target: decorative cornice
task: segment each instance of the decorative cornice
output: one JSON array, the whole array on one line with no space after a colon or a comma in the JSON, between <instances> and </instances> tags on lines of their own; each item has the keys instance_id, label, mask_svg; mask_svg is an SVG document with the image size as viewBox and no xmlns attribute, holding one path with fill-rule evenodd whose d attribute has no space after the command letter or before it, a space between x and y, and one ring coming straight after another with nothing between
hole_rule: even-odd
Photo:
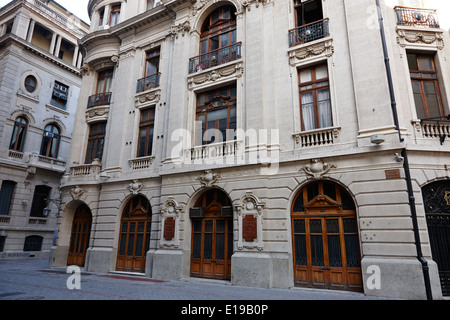
<instances>
[{"instance_id":1,"label":"decorative cornice","mask_svg":"<svg viewBox=\"0 0 450 320\"><path fill-rule=\"evenodd\" d=\"M318 43L316 42L309 44L307 43L289 52L289 64L294 67L297 63L302 61L308 58L313 58L322 56L330 58L334 54L333 39L328 39L325 40Z\"/></svg>"},{"instance_id":2,"label":"decorative cornice","mask_svg":"<svg viewBox=\"0 0 450 320\"><path fill-rule=\"evenodd\" d=\"M431 31L420 29L422 30L413 30L409 29L397 28L397 43L403 48L410 44L426 45L427 46L435 44L435 47L441 50L444 48L444 43L443 32L435 31Z\"/></svg>"}]
</instances>

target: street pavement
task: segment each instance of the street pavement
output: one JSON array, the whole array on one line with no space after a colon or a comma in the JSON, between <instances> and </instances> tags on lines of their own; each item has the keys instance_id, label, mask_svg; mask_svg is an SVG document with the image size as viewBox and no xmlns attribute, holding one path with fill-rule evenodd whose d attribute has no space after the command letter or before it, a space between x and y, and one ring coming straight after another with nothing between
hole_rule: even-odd
<instances>
[{"instance_id":1,"label":"street pavement","mask_svg":"<svg viewBox=\"0 0 450 320\"><path fill-rule=\"evenodd\" d=\"M272 289L254 288L233 286L228 281L220 281L188 278L180 281L159 281L141 276L137 276L121 273L110 273L106 274L82 272L81 276L80 289L68 289L67 282L72 273L67 273L66 268L59 268L49 269L46 260L11 260L9 261L0 261L0 300L185 300L288 300L379 300L379 298L368 297L361 293L296 288L290 289ZM69 287L73 287L74 281L69 280Z\"/></svg>"}]
</instances>

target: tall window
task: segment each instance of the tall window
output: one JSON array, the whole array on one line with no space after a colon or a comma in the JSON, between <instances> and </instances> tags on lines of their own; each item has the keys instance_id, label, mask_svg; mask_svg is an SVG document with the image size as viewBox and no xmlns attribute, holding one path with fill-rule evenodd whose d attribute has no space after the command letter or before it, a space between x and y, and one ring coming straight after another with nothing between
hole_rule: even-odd
<instances>
[{"instance_id":1,"label":"tall window","mask_svg":"<svg viewBox=\"0 0 450 320\"><path fill-rule=\"evenodd\" d=\"M137 156L140 157L151 156L152 154L153 140L154 130L155 108L148 108L150 109L145 109L141 111L140 123L139 130L139 136L138 149Z\"/></svg>"},{"instance_id":2,"label":"tall window","mask_svg":"<svg viewBox=\"0 0 450 320\"><path fill-rule=\"evenodd\" d=\"M42 141L41 150L40 155L52 158L57 158L58 156L60 141L61 138L60 133L60 129L54 124L50 124L45 127L43 138Z\"/></svg>"},{"instance_id":3,"label":"tall window","mask_svg":"<svg viewBox=\"0 0 450 320\"><path fill-rule=\"evenodd\" d=\"M48 201L50 197L51 188L50 187L41 185L42 186L36 186L33 198L32 206L30 214L31 217L45 217L45 213L44 210L48 205Z\"/></svg>"},{"instance_id":4,"label":"tall window","mask_svg":"<svg viewBox=\"0 0 450 320\"><path fill-rule=\"evenodd\" d=\"M102 159L103 153L105 136L106 128L106 122L98 122L100 123L91 124L90 127L88 140L88 144L86 156L86 164L92 163L93 159Z\"/></svg>"},{"instance_id":5,"label":"tall window","mask_svg":"<svg viewBox=\"0 0 450 320\"><path fill-rule=\"evenodd\" d=\"M111 92L111 88L113 76L113 70L107 70L99 73L98 77L96 94L97 93L104 93Z\"/></svg>"},{"instance_id":6,"label":"tall window","mask_svg":"<svg viewBox=\"0 0 450 320\"><path fill-rule=\"evenodd\" d=\"M119 23L120 17L120 6L121 5L112 7L111 13L110 16L110 26L114 26Z\"/></svg>"},{"instance_id":7,"label":"tall window","mask_svg":"<svg viewBox=\"0 0 450 320\"><path fill-rule=\"evenodd\" d=\"M228 141L236 139L236 85L224 87L198 94L197 99L197 108L196 112L197 118L197 127L196 138L197 144L208 144L216 142Z\"/></svg>"},{"instance_id":8,"label":"tall window","mask_svg":"<svg viewBox=\"0 0 450 320\"><path fill-rule=\"evenodd\" d=\"M12 150L16 151L23 152L23 148L24 146L28 123L26 119L22 117L18 117L15 122L12 136L9 149Z\"/></svg>"},{"instance_id":9,"label":"tall window","mask_svg":"<svg viewBox=\"0 0 450 320\"><path fill-rule=\"evenodd\" d=\"M6 180L2 182L0 193L0 215L9 215L10 210L14 191L16 184L14 181L10 181Z\"/></svg>"},{"instance_id":10,"label":"tall window","mask_svg":"<svg viewBox=\"0 0 450 320\"><path fill-rule=\"evenodd\" d=\"M436 68L433 56L431 55L408 53L407 55L411 79L417 115L419 119L442 117L445 115L440 93Z\"/></svg>"},{"instance_id":11,"label":"tall window","mask_svg":"<svg viewBox=\"0 0 450 320\"><path fill-rule=\"evenodd\" d=\"M322 0L294 0L295 11L296 17L296 22L298 27L304 25L318 21L323 19Z\"/></svg>"},{"instance_id":12,"label":"tall window","mask_svg":"<svg viewBox=\"0 0 450 320\"><path fill-rule=\"evenodd\" d=\"M138 84L137 93L142 92L149 89L155 88L159 86L159 81L160 75L159 71L160 57L160 48L157 48L146 53L145 72L145 77L139 80L138 79Z\"/></svg>"},{"instance_id":13,"label":"tall window","mask_svg":"<svg viewBox=\"0 0 450 320\"><path fill-rule=\"evenodd\" d=\"M200 52L202 54L216 50L230 45L236 42L236 23L235 8L232 6L224 6L217 9L210 14L205 21L201 29Z\"/></svg>"},{"instance_id":14,"label":"tall window","mask_svg":"<svg viewBox=\"0 0 450 320\"><path fill-rule=\"evenodd\" d=\"M320 65L306 68L299 70L299 84L302 126L302 130L307 131L322 128L330 127L333 125L332 120L332 116L330 96L328 73L327 64Z\"/></svg>"}]
</instances>

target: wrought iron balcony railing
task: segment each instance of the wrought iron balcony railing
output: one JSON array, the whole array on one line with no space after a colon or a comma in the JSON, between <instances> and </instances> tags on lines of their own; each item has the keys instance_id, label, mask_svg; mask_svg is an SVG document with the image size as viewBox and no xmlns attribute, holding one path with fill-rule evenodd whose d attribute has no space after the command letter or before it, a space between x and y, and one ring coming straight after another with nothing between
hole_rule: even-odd
<instances>
[{"instance_id":1,"label":"wrought iron balcony railing","mask_svg":"<svg viewBox=\"0 0 450 320\"><path fill-rule=\"evenodd\" d=\"M297 45L302 44L323 38L329 36L329 20L330 19L326 18L321 20L292 29L289 32L289 46L293 47Z\"/></svg>"},{"instance_id":2,"label":"wrought iron balcony railing","mask_svg":"<svg viewBox=\"0 0 450 320\"><path fill-rule=\"evenodd\" d=\"M436 10L401 7L397 6L395 9L397 17L397 25L404 26L413 26L431 28L439 28L440 26L437 15Z\"/></svg>"},{"instance_id":3,"label":"wrought iron balcony railing","mask_svg":"<svg viewBox=\"0 0 450 320\"><path fill-rule=\"evenodd\" d=\"M136 93L140 93L147 90L159 87L160 83L160 73L157 73L138 80L137 85Z\"/></svg>"},{"instance_id":4,"label":"wrought iron balcony railing","mask_svg":"<svg viewBox=\"0 0 450 320\"><path fill-rule=\"evenodd\" d=\"M90 96L88 100L88 104L87 109L92 108L97 106L110 105L112 93L110 92L104 92L106 93L101 93Z\"/></svg>"},{"instance_id":5,"label":"wrought iron balcony railing","mask_svg":"<svg viewBox=\"0 0 450 320\"><path fill-rule=\"evenodd\" d=\"M198 56L197 56L190 59L189 64L189 73L192 73L200 71L216 66L239 59L241 56L241 42L239 42Z\"/></svg>"}]
</instances>

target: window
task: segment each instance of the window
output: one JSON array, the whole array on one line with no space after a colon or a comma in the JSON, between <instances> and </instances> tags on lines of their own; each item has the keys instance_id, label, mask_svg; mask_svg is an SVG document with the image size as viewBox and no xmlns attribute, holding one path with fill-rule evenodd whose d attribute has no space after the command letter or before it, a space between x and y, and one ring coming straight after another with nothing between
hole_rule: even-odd
<instances>
[{"instance_id":1,"label":"window","mask_svg":"<svg viewBox=\"0 0 450 320\"><path fill-rule=\"evenodd\" d=\"M322 0L294 0L295 11L296 17L296 23L298 27L301 26L318 21L323 19Z\"/></svg>"},{"instance_id":2,"label":"window","mask_svg":"<svg viewBox=\"0 0 450 320\"><path fill-rule=\"evenodd\" d=\"M196 112L197 118L197 126L196 139L197 143L206 144L217 142L236 140L236 85L224 87L198 94L197 99L197 108Z\"/></svg>"},{"instance_id":3,"label":"window","mask_svg":"<svg viewBox=\"0 0 450 320\"><path fill-rule=\"evenodd\" d=\"M51 189L50 187L41 185L42 186L36 186L33 198L32 206L30 214L31 217L45 217L45 214L44 209L47 207L50 196Z\"/></svg>"},{"instance_id":4,"label":"window","mask_svg":"<svg viewBox=\"0 0 450 320\"><path fill-rule=\"evenodd\" d=\"M104 143L106 128L106 122L98 122L100 123L91 124L90 127L86 157L86 164L92 163L93 159L102 159L103 153Z\"/></svg>"},{"instance_id":5,"label":"window","mask_svg":"<svg viewBox=\"0 0 450 320\"><path fill-rule=\"evenodd\" d=\"M58 156L60 141L61 136L60 135L60 130L56 125L52 124L45 126L45 128L42 142L40 155L52 158L57 158Z\"/></svg>"},{"instance_id":6,"label":"window","mask_svg":"<svg viewBox=\"0 0 450 320\"><path fill-rule=\"evenodd\" d=\"M140 123L139 130L139 137L137 157L143 157L152 155L154 128L155 112L155 108L148 108L150 109L145 109L141 111Z\"/></svg>"},{"instance_id":7,"label":"window","mask_svg":"<svg viewBox=\"0 0 450 320\"><path fill-rule=\"evenodd\" d=\"M436 68L433 56L431 55L408 53L407 55L414 98L418 119L435 118L443 117L445 115L440 93Z\"/></svg>"},{"instance_id":8,"label":"window","mask_svg":"<svg viewBox=\"0 0 450 320\"><path fill-rule=\"evenodd\" d=\"M4 250L5 243L6 237L7 236L0 236L0 252L3 252Z\"/></svg>"},{"instance_id":9,"label":"window","mask_svg":"<svg viewBox=\"0 0 450 320\"><path fill-rule=\"evenodd\" d=\"M6 180L2 182L0 193L0 215L9 215L10 212L13 195L16 184L14 181L10 181Z\"/></svg>"},{"instance_id":10,"label":"window","mask_svg":"<svg viewBox=\"0 0 450 320\"><path fill-rule=\"evenodd\" d=\"M111 92L111 88L113 76L113 70L108 70L100 72L99 72L97 84L97 88L96 93L106 93Z\"/></svg>"},{"instance_id":11,"label":"window","mask_svg":"<svg viewBox=\"0 0 450 320\"><path fill-rule=\"evenodd\" d=\"M99 13L99 26L103 26L104 20L104 14L105 12L104 7Z\"/></svg>"},{"instance_id":12,"label":"window","mask_svg":"<svg viewBox=\"0 0 450 320\"><path fill-rule=\"evenodd\" d=\"M147 0L147 10L149 10L155 7L156 6L157 0Z\"/></svg>"},{"instance_id":13,"label":"window","mask_svg":"<svg viewBox=\"0 0 450 320\"><path fill-rule=\"evenodd\" d=\"M25 238L25 241L23 251L26 252L41 251L42 249L43 237L41 236L29 236Z\"/></svg>"},{"instance_id":14,"label":"window","mask_svg":"<svg viewBox=\"0 0 450 320\"><path fill-rule=\"evenodd\" d=\"M24 86L25 84L25 89L26 89L28 93L32 93L36 90L37 86L37 80L34 76L30 75L28 75L25 79Z\"/></svg>"},{"instance_id":15,"label":"window","mask_svg":"<svg viewBox=\"0 0 450 320\"><path fill-rule=\"evenodd\" d=\"M114 26L118 24L120 19L120 6L116 6L112 7L110 18L110 26Z\"/></svg>"},{"instance_id":16,"label":"window","mask_svg":"<svg viewBox=\"0 0 450 320\"><path fill-rule=\"evenodd\" d=\"M9 149L14 151L23 152L23 150L28 124L27 120L23 117L18 117L15 122Z\"/></svg>"},{"instance_id":17,"label":"window","mask_svg":"<svg viewBox=\"0 0 450 320\"><path fill-rule=\"evenodd\" d=\"M235 8L231 6L224 6L217 9L207 17L201 29L200 54L202 54L226 47L236 42L236 23Z\"/></svg>"},{"instance_id":18,"label":"window","mask_svg":"<svg viewBox=\"0 0 450 320\"><path fill-rule=\"evenodd\" d=\"M159 86L160 73L159 72L160 52L160 48L159 48L146 52L145 76L145 77L139 80L138 79L137 93L139 93L149 89L155 88Z\"/></svg>"},{"instance_id":19,"label":"window","mask_svg":"<svg viewBox=\"0 0 450 320\"><path fill-rule=\"evenodd\" d=\"M55 80L51 101L51 105L57 107L64 109L66 109L67 100L68 100L69 87L63 84L56 81Z\"/></svg>"},{"instance_id":20,"label":"window","mask_svg":"<svg viewBox=\"0 0 450 320\"><path fill-rule=\"evenodd\" d=\"M310 67L299 70L299 79L300 101L301 108L302 130L306 131L323 128L332 127L332 116L330 96L328 73L327 64L321 65Z\"/></svg>"}]
</instances>

